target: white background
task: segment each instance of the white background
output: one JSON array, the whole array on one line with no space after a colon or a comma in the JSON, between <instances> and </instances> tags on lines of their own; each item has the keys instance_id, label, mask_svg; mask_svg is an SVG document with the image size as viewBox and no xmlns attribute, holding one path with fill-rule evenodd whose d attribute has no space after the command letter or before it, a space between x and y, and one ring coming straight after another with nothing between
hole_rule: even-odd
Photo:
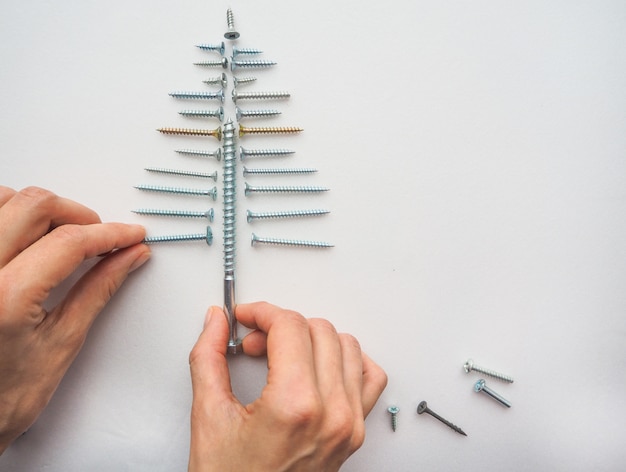
<instances>
[{"instance_id":1,"label":"white background","mask_svg":"<svg viewBox=\"0 0 626 472\"><path fill-rule=\"evenodd\" d=\"M129 210L141 207L206 209L213 204L204 197L163 196L134 190L137 183L202 187L198 179L153 176L142 169L153 166L214 171L220 164L177 155L172 149L183 147L216 149L217 140L162 136L154 129L163 126L216 127L218 122L182 118L177 111L204 105L177 101L166 94L173 90L214 90L200 82L221 72L194 66L192 62L219 57L193 46L222 41L227 6L232 6L240 36L236 46L260 48L279 65L270 70L239 73L259 77L247 90L289 90L291 101L269 104L284 114L262 124L303 126L306 132L294 137L245 137L244 146L295 148L296 155L266 164L318 167L316 176L282 178L282 182L326 185L333 190L322 196L243 196L243 178L239 184L237 302L265 300L330 320L341 330L357 335L365 351L387 371L390 383L367 421L367 443L344 466L345 471L484 470L622 470L626 465L623 430L626 419L626 227L624 213L626 198L626 3L619 1L375 1L257 2L130 0L56 2L3 0L0 18L0 183L11 187L42 186L96 209L104 220L145 223L150 234L203 232L203 221L138 217ZM187 468L191 393L187 359L209 305L222 303L221 197L216 204L215 243L209 248L201 242L154 246L152 261L132 276L95 323L85 346L39 421L0 458L2 471L173 471ZM487 384L514 404L509 410L471 389L478 376L462 372L466 358L516 377L512 385L489 380ZM265 373L264 361L241 357L231 360L235 389L243 402L258 395ZM245 209L319 208L333 210L327 217L302 221L245 223ZM261 235L330 241L336 245L331 251L248 246L252 230ZM421 400L469 433L465 438L414 409ZM392 433L386 408L400 406L398 432ZM250 184L277 183L278 178L249 177Z\"/></svg>"}]
</instances>

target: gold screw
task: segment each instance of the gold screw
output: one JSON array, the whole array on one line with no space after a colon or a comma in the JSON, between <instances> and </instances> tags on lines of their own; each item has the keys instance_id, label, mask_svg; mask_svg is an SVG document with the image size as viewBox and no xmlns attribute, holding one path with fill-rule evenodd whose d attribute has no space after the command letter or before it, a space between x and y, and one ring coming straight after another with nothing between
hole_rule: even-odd
<instances>
[{"instance_id":1,"label":"gold screw","mask_svg":"<svg viewBox=\"0 0 626 472\"><path fill-rule=\"evenodd\" d=\"M247 134L294 134L303 131L303 128L297 127L246 127L239 125L239 137L243 136Z\"/></svg>"},{"instance_id":2,"label":"gold screw","mask_svg":"<svg viewBox=\"0 0 626 472\"><path fill-rule=\"evenodd\" d=\"M164 134L180 135L203 136L211 136L216 138L221 141L222 139L222 131L221 127L212 130L202 129L175 128L159 128L156 130Z\"/></svg>"}]
</instances>

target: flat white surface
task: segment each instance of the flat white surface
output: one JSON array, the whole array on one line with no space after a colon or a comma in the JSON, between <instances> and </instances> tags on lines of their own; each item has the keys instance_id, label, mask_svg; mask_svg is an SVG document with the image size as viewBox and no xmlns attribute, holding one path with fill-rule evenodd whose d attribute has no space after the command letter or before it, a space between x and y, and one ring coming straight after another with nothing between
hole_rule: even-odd
<instances>
[{"instance_id":1,"label":"flat white surface","mask_svg":"<svg viewBox=\"0 0 626 472\"><path fill-rule=\"evenodd\" d=\"M199 232L204 222L140 217L129 211L141 207L208 209L210 201L202 197L168 197L136 191L137 183L201 187L196 179L148 175L146 165L222 172L218 163L177 156L173 149L183 147L217 148L216 140L163 136L153 131L160 126L204 127L205 122L181 117L176 112L203 104L178 102L166 94L173 90L209 90L201 81L222 71L193 67L192 62L218 57L193 46L222 41L226 8L232 5L242 47L257 47L279 63L275 69L241 74L259 77L247 90L289 90L292 100L274 104L284 114L263 124L304 126L305 132L297 137L246 137L241 143L249 147L289 147L298 153L274 164L318 167L316 176L288 178L284 182L330 186L330 193L315 197L244 196L240 179L237 274L238 302L264 300L327 319L359 338L365 351L388 371L389 385L369 418L366 445L345 464L345 471L484 470L622 470L626 465L623 428L626 421L626 225L624 215L626 199L626 3L619 1L405 1L225 2L152 0L57 2L4 0L0 17L0 183L16 188L39 185L95 208L104 220L144 223L151 234ZM154 247L153 259L129 280L96 322L85 346L40 420L0 458L2 471L173 471L187 468L191 394L187 358L201 328L206 307L222 303L221 203L218 199L214 246L197 243ZM478 376L464 374L462 366L466 358L516 377L512 386L489 380L487 384L514 404L509 411L471 389ZM264 361L242 357L232 360L233 383L243 402L256 398L265 374ZM244 211L286 208L331 208L329 216L300 222L245 222ZM331 241L337 246L327 251L248 246L251 231L261 235ZM469 433L467 439L414 410L421 400ZM390 432L388 405L400 406L398 432ZM278 183L278 178L250 177L250 183Z\"/></svg>"}]
</instances>

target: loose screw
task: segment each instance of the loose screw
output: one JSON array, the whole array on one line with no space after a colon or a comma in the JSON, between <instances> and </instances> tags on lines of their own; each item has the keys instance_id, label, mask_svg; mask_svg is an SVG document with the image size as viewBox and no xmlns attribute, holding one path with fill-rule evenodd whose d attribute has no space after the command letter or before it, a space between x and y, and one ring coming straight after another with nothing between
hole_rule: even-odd
<instances>
[{"instance_id":1,"label":"loose screw","mask_svg":"<svg viewBox=\"0 0 626 472\"><path fill-rule=\"evenodd\" d=\"M476 382L474 386L474 391L478 393L482 391L509 409L511 407L511 403L495 392L486 386L485 380L481 379Z\"/></svg>"},{"instance_id":2,"label":"loose screw","mask_svg":"<svg viewBox=\"0 0 626 472\"><path fill-rule=\"evenodd\" d=\"M219 43L221 44L200 44L195 46L199 48L208 51L214 51L219 52L223 57L225 50L225 46L224 42Z\"/></svg>"},{"instance_id":3,"label":"loose screw","mask_svg":"<svg viewBox=\"0 0 626 472\"><path fill-rule=\"evenodd\" d=\"M143 191L149 191L174 194L187 195L210 196L213 200L217 200L217 188L215 187L208 189L194 189L190 188L170 187L161 186L145 185L139 185L134 187Z\"/></svg>"},{"instance_id":4,"label":"loose screw","mask_svg":"<svg viewBox=\"0 0 626 472\"><path fill-rule=\"evenodd\" d=\"M233 83L235 88L239 86L240 85L247 84L257 80L257 78L255 77L240 77L242 78L233 77Z\"/></svg>"},{"instance_id":5,"label":"loose screw","mask_svg":"<svg viewBox=\"0 0 626 472\"><path fill-rule=\"evenodd\" d=\"M236 118L238 122L243 118L249 117L256 118L266 117L271 116L275 116L281 114L281 112L277 110L269 109L244 110L243 110L236 106Z\"/></svg>"},{"instance_id":6,"label":"loose screw","mask_svg":"<svg viewBox=\"0 0 626 472\"><path fill-rule=\"evenodd\" d=\"M239 100L268 100L287 99L290 97L290 93L285 91L273 91L251 92L238 92L235 88L232 92L232 99L235 103Z\"/></svg>"},{"instance_id":7,"label":"loose screw","mask_svg":"<svg viewBox=\"0 0 626 472\"><path fill-rule=\"evenodd\" d=\"M509 383L513 383L514 379L507 375L496 372L492 370L481 367L474 364L472 359L468 359L464 365L464 369L467 374L473 371L479 372L486 375Z\"/></svg>"},{"instance_id":8,"label":"loose screw","mask_svg":"<svg viewBox=\"0 0 626 472\"><path fill-rule=\"evenodd\" d=\"M286 175L307 174L314 173L318 170L314 168L247 168L245 165L243 168L243 176L252 175Z\"/></svg>"},{"instance_id":9,"label":"loose screw","mask_svg":"<svg viewBox=\"0 0 626 472\"><path fill-rule=\"evenodd\" d=\"M206 232L204 233L189 234L179 235L155 236L147 237L143 240L143 243L150 244L154 243L167 242L176 242L187 241L202 240L206 241L208 245L212 245L213 238L211 228L207 226Z\"/></svg>"},{"instance_id":10,"label":"loose screw","mask_svg":"<svg viewBox=\"0 0 626 472\"><path fill-rule=\"evenodd\" d=\"M262 237L258 236L253 233L251 240L251 245L253 246L258 243L264 244L277 245L291 246L300 247L306 247L325 248L334 247L334 245L326 242L317 241L297 240L290 239L272 238Z\"/></svg>"},{"instance_id":11,"label":"loose screw","mask_svg":"<svg viewBox=\"0 0 626 472\"><path fill-rule=\"evenodd\" d=\"M245 186L245 194L246 196L252 193L317 193L331 190L329 188L316 186L252 186L246 183Z\"/></svg>"},{"instance_id":12,"label":"loose screw","mask_svg":"<svg viewBox=\"0 0 626 472\"><path fill-rule=\"evenodd\" d=\"M224 100L224 93L223 89L218 90L220 91L214 92L204 91L196 92L184 91L180 91L170 92L169 95L175 98L182 99L204 99L211 100L213 99L220 100L223 104Z\"/></svg>"},{"instance_id":13,"label":"loose screw","mask_svg":"<svg viewBox=\"0 0 626 472\"><path fill-rule=\"evenodd\" d=\"M247 149L240 146L239 151L240 159L243 160L249 157L265 157L284 156L289 155L295 153L295 151L287 149Z\"/></svg>"},{"instance_id":14,"label":"loose screw","mask_svg":"<svg viewBox=\"0 0 626 472\"><path fill-rule=\"evenodd\" d=\"M204 212L200 211L175 210L153 209L142 209L131 210L136 214L152 216L184 217L195 218L199 218L206 217L211 223L214 219L214 211L212 208Z\"/></svg>"},{"instance_id":15,"label":"loose screw","mask_svg":"<svg viewBox=\"0 0 626 472\"><path fill-rule=\"evenodd\" d=\"M210 178L217 182L217 171L210 173L191 171L160 168L153 167L149 167L144 170L151 172L164 174L185 176L205 178Z\"/></svg>"},{"instance_id":16,"label":"loose screw","mask_svg":"<svg viewBox=\"0 0 626 472\"><path fill-rule=\"evenodd\" d=\"M391 423L392 431L396 432L397 426L397 415L400 411L399 407L394 406L390 406L387 410L391 415Z\"/></svg>"},{"instance_id":17,"label":"loose screw","mask_svg":"<svg viewBox=\"0 0 626 472\"><path fill-rule=\"evenodd\" d=\"M237 68L264 68L271 67L277 64L277 62L268 60L256 60L238 61L231 59L230 67L232 72Z\"/></svg>"},{"instance_id":18,"label":"loose screw","mask_svg":"<svg viewBox=\"0 0 626 472\"><path fill-rule=\"evenodd\" d=\"M219 162L222 156L222 150L223 149L219 148L215 151L209 151L189 149L178 149L174 151L180 154L199 157L210 157L214 158Z\"/></svg>"},{"instance_id":19,"label":"loose screw","mask_svg":"<svg viewBox=\"0 0 626 472\"><path fill-rule=\"evenodd\" d=\"M222 137L222 131L221 127L212 130L202 129L176 128L166 128L168 127L156 129L163 134L176 135L203 136L212 136L221 141Z\"/></svg>"},{"instance_id":20,"label":"loose screw","mask_svg":"<svg viewBox=\"0 0 626 472\"><path fill-rule=\"evenodd\" d=\"M256 55L261 54L264 52L262 50L253 48L233 48L232 52L233 56L234 57L238 55Z\"/></svg>"},{"instance_id":21,"label":"loose screw","mask_svg":"<svg viewBox=\"0 0 626 472\"><path fill-rule=\"evenodd\" d=\"M234 40L240 37L240 33L235 30L234 25L234 19L233 15L232 10L233 9L229 8L227 10L227 31L224 35L225 38L230 40Z\"/></svg>"},{"instance_id":22,"label":"loose screw","mask_svg":"<svg viewBox=\"0 0 626 472\"><path fill-rule=\"evenodd\" d=\"M222 67L223 69L227 69L228 67L228 59L224 56L221 60L217 61L207 61L195 62L194 65L202 66L207 67Z\"/></svg>"},{"instance_id":23,"label":"loose screw","mask_svg":"<svg viewBox=\"0 0 626 472\"><path fill-rule=\"evenodd\" d=\"M253 212L247 209L247 220L249 223L257 219L266 219L287 218L315 216L331 213L329 210L319 209L313 209L311 210L297 210L287 211L265 212Z\"/></svg>"},{"instance_id":24,"label":"loose screw","mask_svg":"<svg viewBox=\"0 0 626 472\"><path fill-rule=\"evenodd\" d=\"M213 117L219 119L220 122L223 122L224 118L224 109L221 105L218 109L214 110L191 110L189 109L180 111L179 114L184 116L199 117Z\"/></svg>"},{"instance_id":25,"label":"loose screw","mask_svg":"<svg viewBox=\"0 0 626 472\"><path fill-rule=\"evenodd\" d=\"M203 81L203 83L210 85L221 85L222 89L227 87L227 77L225 73L222 73L220 76L208 79Z\"/></svg>"},{"instance_id":26,"label":"loose screw","mask_svg":"<svg viewBox=\"0 0 626 472\"><path fill-rule=\"evenodd\" d=\"M297 127L245 127L239 124L239 137L243 136L247 134L294 134L303 131L303 128Z\"/></svg>"},{"instance_id":27,"label":"loose screw","mask_svg":"<svg viewBox=\"0 0 626 472\"><path fill-rule=\"evenodd\" d=\"M419 403L417 409L417 413L420 415L426 413L432 416L446 425L458 433L467 436L467 435L462 429L450 422L446 420L431 410L427 405L427 401L423 401Z\"/></svg>"}]
</instances>

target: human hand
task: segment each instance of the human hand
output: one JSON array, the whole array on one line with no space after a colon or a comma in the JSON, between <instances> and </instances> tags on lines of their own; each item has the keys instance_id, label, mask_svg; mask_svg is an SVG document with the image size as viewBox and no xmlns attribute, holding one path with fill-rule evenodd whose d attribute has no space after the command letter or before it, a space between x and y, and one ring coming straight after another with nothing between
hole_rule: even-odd
<instances>
[{"instance_id":1,"label":"human hand","mask_svg":"<svg viewBox=\"0 0 626 472\"><path fill-rule=\"evenodd\" d=\"M47 404L64 374L78 353L96 316L121 285L128 274L146 261L150 254L149 248L140 243L146 234L141 226L114 223L102 224L97 214L88 208L39 188L28 188L19 192L0 186L0 325L0 455L17 436L29 428ZM74 272L83 261L103 254L107 254L78 281L56 307L47 312L43 305L51 291Z\"/></svg>"},{"instance_id":2,"label":"human hand","mask_svg":"<svg viewBox=\"0 0 626 472\"><path fill-rule=\"evenodd\" d=\"M258 399L248 405L242 405L232 393L226 354L228 323L221 309L213 306L207 314L204 329L190 355L193 396L189 471L223 471L246 470L275 472L284 471L337 471L350 455L362 445L365 433L364 419L370 412L387 383L386 373L360 350L359 342L350 335L337 333L330 322L319 319L305 319L301 314L264 303L237 305L236 314L240 323L255 330L243 339L244 352L255 357L267 354L268 368L267 383Z\"/></svg>"}]
</instances>

